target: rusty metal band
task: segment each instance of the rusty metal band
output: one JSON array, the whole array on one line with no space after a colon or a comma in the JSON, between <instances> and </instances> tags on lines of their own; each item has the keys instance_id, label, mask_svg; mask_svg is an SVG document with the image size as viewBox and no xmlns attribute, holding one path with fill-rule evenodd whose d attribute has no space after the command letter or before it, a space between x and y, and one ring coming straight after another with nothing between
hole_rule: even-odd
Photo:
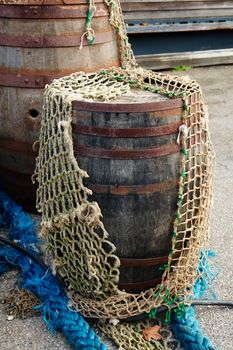
<instances>
[{"instance_id":1,"label":"rusty metal band","mask_svg":"<svg viewBox=\"0 0 233 350\"><path fill-rule=\"evenodd\" d=\"M175 143L162 145L162 146L152 148L148 148L141 150L117 149L111 149L95 148L84 145L74 145L74 149L75 153L79 156L93 157L96 158L120 160L127 160L146 159L160 157L180 152L180 146Z\"/></svg>"},{"instance_id":2,"label":"rusty metal band","mask_svg":"<svg viewBox=\"0 0 233 350\"><path fill-rule=\"evenodd\" d=\"M137 290L144 290L155 287L161 282L161 278L157 278L159 279L155 279L141 282L123 283L119 283L118 287L120 288L118 289L124 290L127 292Z\"/></svg>"},{"instance_id":3,"label":"rusty metal band","mask_svg":"<svg viewBox=\"0 0 233 350\"><path fill-rule=\"evenodd\" d=\"M70 18L71 19L86 18L88 11L88 5L74 5L66 6L68 5L63 6L61 5L55 6L39 5L35 6L17 5L0 5L0 18L5 18L32 19L66 19ZM100 17L108 15L107 7L102 3L96 5L96 9L94 13L94 17Z\"/></svg>"},{"instance_id":4,"label":"rusty metal band","mask_svg":"<svg viewBox=\"0 0 233 350\"><path fill-rule=\"evenodd\" d=\"M165 101L157 102L135 103L111 103L93 102L77 101L73 101L73 109L79 111L105 112L126 113L133 112L137 113L138 112L153 112L173 109L175 108L179 108L183 107L183 103L182 99L178 98L176 99L170 99Z\"/></svg>"},{"instance_id":5,"label":"rusty metal band","mask_svg":"<svg viewBox=\"0 0 233 350\"><path fill-rule=\"evenodd\" d=\"M110 194L119 196L123 196L137 194L137 195L144 194L152 194L158 192L164 192L176 186L178 186L179 179L174 179L172 180L167 182L155 183L144 185L107 185L93 184L89 183L88 186L95 194Z\"/></svg>"},{"instance_id":6,"label":"rusty metal band","mask_svg":"<svg viewBox=\"0 0 233 350\"><path fill-rule=\"evenodd\" d=\"M166 256L157 257L151 258L145 258L141 259L129 258L120 258L121 264L123 266L134 267L145 266L155 266L167 263L168 259L168 255ZM173 258L178 258L180 254L179 252L178 252L174 254Z\"/></svg>"},{"instance_id":7,"label":"rusty metal band","mask_svg":"<svg viewBox=\"0 0 233 350\"><path fill-rule=\"evenodd\" d=\"M36 204L36 190L37 186L32 184L31 178L31 174L29 175L25 175L22 173L11 170L5 168L0 165L0 177L1 181L4 186L4 188L11 197L15 200L21 202L23 197L23 206L27 211L36 213L35 202Z\"/></svg>"},{"instance_id":8,"label":"rusty metal band","mask_svg":"<svg viewBox=\"0 0 233 350\"><path fill-rule=\"evenodd\" d=\"M34 189L34 192L37 186L33 184L31 179L32 175L33 174L24 174L14 170L5 168L0 165L0 178L3 180L5 187L8 183L8 185L19 186L24 193L29 193L33 192Z\"/></svg>"},{"instance_id":9,"label":"rusty metal band","mask_svg":"<svg viewBox=\"0 0 233 350\"><path fill-rule=\"evenodd\" d=\"M92 136L106 137L117 138L132 138L151 137L168 135L173 134L178 132L181 122L177 121L172 123L156 127L136 128L107 128L95 127L87 125L81 125L73 124L72 128L74 132L78 134L82 134Z\"/></svg>"},{"instance_id":10,"label":"rusty metal band","mask_svg":"<svg viewBox=\"0 0 233 350\"><path fill-rule=\"evenodd\" d=\"M17 141L10 139L5 139L1 138L0 141L0 152L1 150L8 151L18 153L22 153L27 155L30 156L34 156L35 158L35 153L32 148L32 146L31 144L19 141Z\"/></svg>"},{"instance_id":11,"label":"rusty metal band","mask_svg":"<svg viewBox=\"0 0 233 350\"><path fill-rule=\"evenodd\" d=\"M32 75L23 75L15 73L15 74L11 73L3 72L0 71L0 86L18 87L27 88L44 88L45 85L51 83L53 79L61 77L62 75L41 76L39 75L34 76Z\"/></svg>"},{"instance_id":12,"label":"rusty metal band","mask_svg":"<svg viewBox=\"0 0 233 350\"><path fill-rule=\"evenodd\" d=\"M36 186L36 185L32 183L31 177L33 172L33 171L29 174L22 173L18 171L12 170L14 169L9 169L0 165L0 176L6 183L18 186L20 186L24 192L25 191L29 192L34 188L35 190Z\"/></svg>"},{"instance_id":13,"label":"rusty metal band","mask_svg":"<svg viewBox=\"0 0 233 350\"><path fill-rule=\"evenodd\" d=\"M54 73L49 73L45 71L41 74L34 71L26 72L19 70L14 71L10 69L8 70L0 68L0 86L16 87L23 88L36 88L43 89L46 84L50 84L54 79L57 79L78 71L83 71L83 67L78 68L71 70L66 70ZM84 70L87 72L92 72L101 69L101 66L93 66ZM116 66L114 67L119 67L119 60L115 60L109 63L109 67Z\"/></svg>"},{"instance_id":14,"label":"rusty metal band","mask_svg":"<svg viewBox=\"0 0 233 350\"><path fill-rule=\"evenodd\" d=\"M183 109L181 106L180 108L176 108L160 111L162 110L153 111L153 114L150 115L151 118L167 119L171 119L169 118L172 117L182 116ZM73 119L74 120L73 125L76 123L80 123L80 121L86 122L85 123L85 124L92 123L92 117L93 119L92 112L84 111L73 110ZM123 117L128 121L129 118L128 113L121 112L121 117Z\"/></svg>"},{"instance_id":15,"label":"rusty metal band","mask_svg":"<svg viewBox=\"0 0 233 350\"><path fill-rule=\"evenodd\" d=\"M63 4L70 5L75 5L86 4L87 1L83 0L17 0L17 5L28 5L32 6L41 5L65 5ZM7 4L16 5L16 0L0 0L0 4L7 5ZM99 3L104 2L101 0L95 0L95 3Z\"/></svg>"},{"instance_id":16,"label":"rusty metal band","mask_svg":"<svg viewBox=\"0 0 233 350\"><path fill-rule=\"evenodd\" d=\"M0 34L0 46L15 47L43 48L52 47L73 47L80 46L81 42L82 33L77 33L74 35L21 35L19 36L7 34ZM111 29L104 32L95 32L95 39L92 45L96 45L113 41L113 30ZM83 46L89 46L88 40L84 39L83 42Z\"/></svg>"}]
</instances>

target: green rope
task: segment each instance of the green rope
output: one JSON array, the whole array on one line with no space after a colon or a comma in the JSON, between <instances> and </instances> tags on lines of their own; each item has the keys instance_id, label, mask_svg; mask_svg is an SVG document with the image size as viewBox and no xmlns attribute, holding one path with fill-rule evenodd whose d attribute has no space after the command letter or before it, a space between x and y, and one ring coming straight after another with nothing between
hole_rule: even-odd
<instances>
[{"instance_id":1,"label":"green rope","mask_svg":"<svg viewBox=\"0 0 233 350\"><path fill-rule=\"evenodd\" d=\"M91 3L90 0L87 0L87 1L89 5L89 7L86 20L85 26L88 33L89 34L90 32L91 22L93 15L93 8ZM92 46L91 45L94 43L95 37L95 35L92 34L90 40L89 38L88 45Z\"/></svg>"}]
</instances>

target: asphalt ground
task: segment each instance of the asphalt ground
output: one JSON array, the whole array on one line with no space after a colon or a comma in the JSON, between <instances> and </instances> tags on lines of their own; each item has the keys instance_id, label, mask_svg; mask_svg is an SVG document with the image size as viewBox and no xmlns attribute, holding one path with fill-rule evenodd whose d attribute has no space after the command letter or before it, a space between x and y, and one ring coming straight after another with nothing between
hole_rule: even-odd
<instances>
[{"instance_id":1,"label":"asphalt ground","mask_svg":"<svg viewBox=\"0 0 233 350\"><path fill-rule=\"evenodd\" d=\"M210 248L216 252L217 256L212 263L220 272L215 284L215 290L219 299L233 300L233 222L232 218L233 214L233 98L233 66L220 66L216 67L195 68L188 72L179 72L178 75L186 75L193 79L197 80L201 85L203 90L206 103L208 105L210 117L209 122L210 129L216 155L216 160L214 182L214 204L212 210L210 229ZM23 320L15 319L11 321L7 321L7 315L3 304L0 304L0 350L57 350L67 350L71 349L64 338L60 333L50 334L40 317L34 317ZM216 307L197 307L198 317L203 328L214 344L218 345L220 350L233 350L233 309ZM0 277L0 299L2 299L4 294L14 287L15 279L15 271ZM110 343L108 343L110 349L117 349Z\"/></svg>"}]
</instances>

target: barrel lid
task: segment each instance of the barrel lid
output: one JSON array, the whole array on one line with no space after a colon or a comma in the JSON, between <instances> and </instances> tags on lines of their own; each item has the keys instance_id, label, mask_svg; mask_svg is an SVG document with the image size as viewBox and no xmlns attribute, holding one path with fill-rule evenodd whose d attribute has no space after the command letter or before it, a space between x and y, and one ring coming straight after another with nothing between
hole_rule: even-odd
<instances>
[{"instance_id":1,"label":"barrel lid","mask_svg":"<svg viewBox=\"0 0 233 350\"><path fill-rule=\"evenodd\" d=\"M131 89L130 92L125 94L118 97L112 101L107 102L89 101L78 100L73 101L73 109L80 111L80 110L106 112L117 112L115 113L124 112L153 112L157 111L168 110L176 108L183 108L183 100L180 98L174 98L172 99L164 95L143 90L139 89Z\"/></svg>"}]
</instances>

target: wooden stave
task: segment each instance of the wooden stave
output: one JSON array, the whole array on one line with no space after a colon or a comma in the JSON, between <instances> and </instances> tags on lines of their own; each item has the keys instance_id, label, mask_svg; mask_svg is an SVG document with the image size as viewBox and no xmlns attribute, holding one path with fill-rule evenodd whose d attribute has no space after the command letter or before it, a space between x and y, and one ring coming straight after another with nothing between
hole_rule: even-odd
<instances>
[{"instance_id":1,"label":"wooden stave","mask_svg":"<svg viewBox=\"0 0 233 350\"><path fill-rule=\"evenodd\" d=\"M139 169L144 167L149 162L154 162L154 166L150 167L148 174L141 174L134 179L131 177L123 178L117 182L117 168L121 169L132 168L129 164L129 160L114 160L115 166L113 168L113 161L108 159L94 158L91 159L77 153L79 165L87 171L90 177L85 184L92 189L94 193L92 198L98 202L103 213L103 221L110 235L110 240L114 242L117 248L117 253L120 258L132 258L134 266L124 266L126 262L122 260L121 275L119 287L128 291L136 291L146 289L159 283L162 272L160 268L162 264L167 261L167 257L171 247L171 235L170 237L171 226L174 219L177 202L180 160L180 151L166 157L172 159L176 166L172 171L171 179L167 180L166 170L159 172L159 177L156 178L156 160L150 158L146 159L134 160L137 164L135 173L139 174ZM163 229L158 233L160 245L150 247L146 235L148 235L147 226L142 235L145 238L141 244L141 250L144 254L138 254L139 246L135 246L135 250L132 254L132 242L135 242L135 237L130 237L127 242L125 235L128 226L132 233L132 222L128 222L123 218L128 217L134 217L135 223L133 227L146 226L146 222L141 223L142 219L126 208L132 206L136 202L140 209L146 208L147 214L144 216L147 218L154 215L161 218L161 211L156 213L153 204L160 202L162 207L166 208L170 204L170 211L174 215L163 215L162 225ZM101 144L105 148L111 138L102 136L78 134L78 123L83 126L88 124L91 119L92 125L99 126L98 121L103 121L104 117L100 117L101 112L90 112L77 110L78 103L75 102L76 106L73 115L74 125L73 130L74 150L79 143L91 143L91 138L95 138L94 146L98 148ZM170 113L169 109L161 113L163 118L158 118L160 124L164 125L175 120L180 121L182 113L182 109L179 106ZM154 147L162 143L175 141L177 136L178 128L173 134L161 136L162 142L156 142L156 137L149 137ZM106 147L112 149L119 147L125 142L126 147L130 147L130 143L132 139L127 142L127 138L118 138ZM109 173L106 169L106 164L111 161L111 168L113 175L109 183L109 189L106 185ZM125 247L131 246L131 256L128 251L122 251L122 247L119 249L121 243L122 235L124 235ZM145 267L148 259L156 257L162 258L161 261ZM154 192L150 194L151 186L156 182L160 182L164 185L161 190L152 186ZM128 122L128 127L135 126L135 119L131 125L129 119L134 113L126 113L126 118ZM119 208L124 208L123 214L121 214L122 223L119 226ZM141 137L140 140L141 146L148 146L145 138ZM110 127L111 112L107 113L108 123L104 126ZM164 163L163 168L166 169L166 161L164 162L165 157L161 157L156 159ZM158 116L159 112L147 112L151 115L154 115L154 120ZM102 183L99 185L99 173L102 173ZM166 200L169 191L172 200ZM147 182L144 187L140 185L143 180ZM116 118L124 113L114 113ZM134 188L132 193L126 193L130 188ZM89 109L93 109L92 108L90 102ZM107 209L106 203L108 203L109 208ZM92 116L88 118L88 113ZM119 190L114 191L115 187ZM108 103L105 108L108 109ZM176 116L173 115L176 110ZM137 141L135 137L135 146ZM145 274L147 277L145 281Z\"/></svg>"},{"instance_id":2,"label":"wooden stave","mask_svg":"<svg viewBox=\"0 0 233 350\"><path fill-rule=\"evenodd\" d=\"M86 18L89 9L89 5L87 4L71 5L58 5L54 6L42 5L29 6L25 5L7 5L1 4L1 18L17 19L21 19L25 20L30 19L63 19L82 18ZM100 17L108 15L108 10L106 5L102 2L96 4L95 13L93 17Z\"/></svg>"},{"instance_id":3,"label":"wooden stave","mask_svg":"<svg viewBox=\"0 0 233 350\"><path fill-rule=\"evenodd\" d=\"M1 110L4 111L0 119L0 137L3 141L7 141L11 149L8 149L0 143L0 163L2 178L7 189L10 189L13 181L15 185L15 192L21 193L20 187L25 185L29 191L22 196L14 196L12 192L14 198L21 199L22 203L35 203L35 189L31 182L31 176L34 170L35 164L35 154L30 154L29 149L38 137L41 117L43 94L43 89L46 83L50 83L53 79L79 71L93 72L102 68L107 68L120 65L119 60L116 38L107 15L105 17L93 17L93 28L97 32L96 37L101 34L108 33L108 40L102 44L98 43L91 46L87 46L84 40L84 46L80 54L79 45L66 47L65 54L59 43L55 47L33 47L33 43L26 47L20 47L20 45L4 46L0 46L0 57L2 57L2 64L0 61L0 74L1 78L0 89L0 100ZM56 26L56 37L65 36L73 31L78 31L79 37L85 26L85 17L78 21L72 19L60 19L59 24L54 19L50 20L44 19L39 21L41 26L46 27L48 34L52 33ZM21 33L21 38L28 33L34 33L35 36L39 37L39 31L38 20L34 19L25 19L23 22L18 19L1 18L0 29L8 28L11 36L16 39L18 33ZM14 147L15 141L19 143L28 143L27 150L21 154ZM21 181L15 181L15 173L26 175ZM35 118L30 115L30 110L35 110L39 113ZM54 65L54 58L60 57L59 67ZM21 161L21 169L13 162L17 153L18 165ZM48 64L46 70L43 63L46 57L48 57ZM79 54L81 60L73 59L67 59L67 57L77 57ZM96 62L95 66L90 59L92 57L96 57ZM26 204L26 208L32 210L32 205ZM10 101L20 101L17 106ZM10 57L16 57L17 65ZM7 31L0 30L3 34ZM109 41L109 35L113 37ZM101 62L104 56L105 61ZM9 115L14 115L10 119ZM32 201L30 197L34 197ZM29 189L31 186L31 193Z\"/></svg>"}]
</instances>

